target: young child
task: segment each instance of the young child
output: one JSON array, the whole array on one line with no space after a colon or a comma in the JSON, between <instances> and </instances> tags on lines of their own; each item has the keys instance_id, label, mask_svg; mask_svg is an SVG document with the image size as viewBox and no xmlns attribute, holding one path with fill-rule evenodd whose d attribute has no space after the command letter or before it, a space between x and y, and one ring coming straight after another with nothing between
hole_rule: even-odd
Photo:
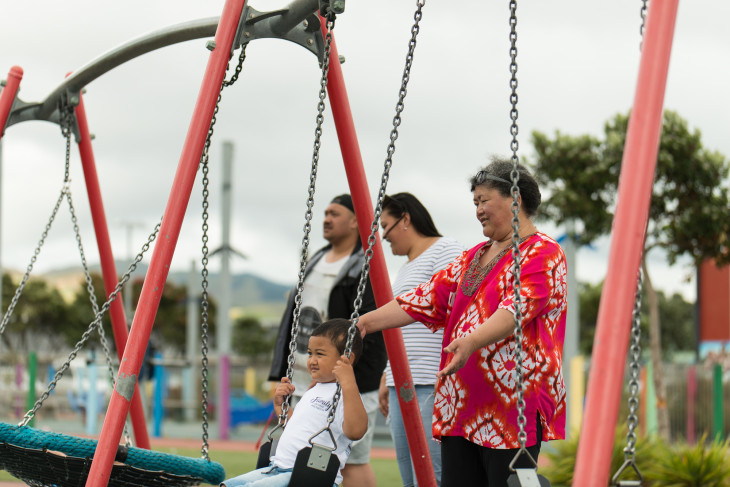
<instances>
[{"instance_id":1,"label":"young child","mask_svg":"<svg viewBox=\"0 0 730 487\"><path fill-rule=\"evenodd\" d=\"M300 450L309 446L309 439L326 427L337 383L341 384L341 392L331 429L337 444L334 453L339 457L340 465L335 486L342 481L341 470L349 457L351 443L361 438L367 430L368 418L357 387L352 366L361 355L363 346L360 333L356 332L352 345L352 352L349 359L344 355L350 321L343 319L333 319L320 324L313 332L309 340L307 368L312 378L312 385L301 398L294 409L280 438L270 465L224 481L220 487L286 487L290 479L297 454ZM276 387L274 403L277 414L281 414L281 407L287 395L291 395L295 388L285 376ZM326 431L313 440L332 447L330 435Z\"/></svg>"}]
</instances>

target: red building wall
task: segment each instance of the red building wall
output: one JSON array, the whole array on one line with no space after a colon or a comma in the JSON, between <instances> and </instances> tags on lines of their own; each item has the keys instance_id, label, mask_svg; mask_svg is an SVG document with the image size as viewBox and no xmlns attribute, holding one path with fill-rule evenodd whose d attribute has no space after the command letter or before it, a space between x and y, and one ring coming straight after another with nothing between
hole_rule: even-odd
<instances>
[{"instance_id":1,"label":"red building wall","mask_svg":"<svg viewBox=\"0 0 730 487\"><path fill-rule=\"evenodd\" d=\"M730 341L730 266L718 268L713 261L709 260L700 265L698 280L699 330L700 343L708 341Z\"/></svg>"}]
</instances>

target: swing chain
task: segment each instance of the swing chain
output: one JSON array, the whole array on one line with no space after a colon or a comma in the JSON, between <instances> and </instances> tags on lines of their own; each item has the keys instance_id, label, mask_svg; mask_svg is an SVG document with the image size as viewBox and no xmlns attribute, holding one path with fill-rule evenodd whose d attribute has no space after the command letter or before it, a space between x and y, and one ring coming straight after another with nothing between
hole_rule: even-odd
<instances>
[{"instance_id":1,"label":"swing chain","mask_svg":"<svg viewBox=\"0 0 730 487\"><path fill-rule=\"evenodd\" d=\"M62 189L57 199L48 222L45 226L44 230L24 274L6 311L0 324L0 334L2 334L7 326L13 314L14 310L28 280L57 214L66 192L69 176L68 170L70 157L70 142L71 124L69 120L69 111L63 107L67 106L62 104L58 107L61 114L61 123L60 123L62 135L66 138L66 158L64 182Z\"/></svg>"},{"instance_id":2,"label":"swing chain","mask_svg":"<svg viewBox=\"0 0 730 487\"><path fill-rule=\"evenodd\" d=\"M61 116L61 132L66 141L65 159L64 188L61 193L65 195L67 202L83 270L86 286L94 316L99 315L99 309L94 287L86 259L75 209L72 200L72 196L70 186L70 157L71 135L72 124L74 119L73 112L73 108L63 104L60 110ZM107 339L101 321L97 321L97 329L99 334L100 342L104 351L106 364L112 387L113 388L115 384L115 376L114 367L111 358L111 354ZM127 428L126 422L124 427L125 443L130 446L131 442Z\"/></svg>"},{"instance_id":3,"label":"swing chain","mask_svg":"<svg viewBox=\"0 0 730 487\"><path fill-rule=\"evenodd\" d=\"M99 313L99 308L92 279L89 271L81 238L80 230L78 226L78 222L72 200L70 189L66 189L65 193L68 204L76 240L81 260L87 290L94 315L96 317ZM105 360L111 384L113 389L115 385L115 374L109 346L101 320L97 320L97 329L102 347L104 351ZM131 441L125 421L124 430L125 442L127 446L131 446ZM70 140L70 133L66 138Z\"/></svg>"},{"instance_id":4,"label":"swing chain","mask_svg":"<svg viewBox=\"0 0 730 487\"><path fill-rule=\"evenodd\" d=\"M518 437L521 451L525 450L527 435L525 429L526 420L525 415L523 353L522 307L521 266L521 258L519 244L520 237L519 212L519 186L518 127L517 123L518 115L517 104L518 100L517 91L517 39L516 26L517 22L516 9L516 0L511 0L509 4L510 12L509 22L510 26L510 81L511 92L510 99L511 106L510 115L511 122L510 131L512 138L510 146L512 153L511 159L513 166L511 173L512 213L512 235L514 288L515 292L514 301L514 320L515 354L517 362L517 390L518 424L519 428Z\"/></svg>"},{"instance_id":5,"label":"swing chain","mask_svg":"<svg viewBox=\"0 0 730 487\"><path fill-rule=\"evenodd\" d=\"M332 34L335 24L335 19L327 17L324 50L318 100L314 143L305 216L304 233L302 241L298 279L295 296L291 336L289 344L289 351L286 376L292 383L295 358L296 344L298 335L302 301L302 294L308 258L309 238L311 228L317 173L321 143L322 127L324 119L326 92L330 62L331 47L333 38ZM287 396L281 406L282 411L279 417L279 425L286 425L291 396Z\"/></svg>"},{"instance_id":6,"label":"swing chain","mask_svg":"<svg viewBox=\"0 0 730 487\"><path fill-rule=\"evenodd\" d=\"M613 476L610 485L619 485L619 478L627 467L631 467L637 475L641 482L642 476L635 462L635 447L637 439L636 430L638 425L639 387L641 348L641 312L643 277L642 269L639 269L632 320L629 370L630 374L629 387L628 410L629 411L627 421L628 429L624 454L624 462Z\"/></svg>"},{"instance_id":7,"label":"swing chain","mask_svg":"<svg viewBox=\"0 0 730 487\"><path fill-rule=\"evenodd\" d=\"M242 70L243 63L246 57L246 47L248 46L248 42L242 45L240 54L239 55L238 63L235 69L234 73L229 80L224 80L222 87L226 87L231 86L237 81L240 74Z\"/></svg>"},{"instance_id":8,"label":"swing chain","mask_svg":"<svg viewBox=\"0 0 730 487\"><path fill-rule=\"evenodd\" d=\"M382 212L383 201L386 193L390 170L392 166L395 149L395 143L399 135L398 128L402 122L401 115L404 109L404 103L407 93L407 87L413 62L422 15L422 11L426 0L417 0L417 8L414 14L414 23L411 29L411 36L403 74L391 132L379 191L367 247L358 285L356 298L354 302L354 309L350 319L352 323L348 335L346 350L348 357L351 350L354 335L357 331L356 323L359 319L359 313L362 303L370 268L370 262L372 258Z\"/></svg>"},{"instance_id":9,"label":"swing chain","mask_svg":"<svg viewBox=\"0 0 730 487\"><path fill-rule=\"evenodd\" d=\"M64 197L64 192L62 191L57 200L39 241L24 274L6 311L0 324L0 334L3 333L13 314L14 310L28 280L50 230Z\"/></svg>"},{"instance_id":10,"label":"swing chain","mask_svg":"<svg viewBox=\"0 0 730 487\"><path fill-rule=\"evenodd\" d=\"M643 40L645 28L647 10L648 0L642 0L642 3L640 11L641 22L639 31L640 35L640 51L642 51L643 45Z\"/></svg>"},{"instance_id":11,"label":"swing chain","mask_svg":"<svg viewBox=\"0 0 730 487\"><path fill-rule=\"evenodd\" d=\"M209 151L222 97L223 89L234 84L240 75L245 57L247 43L242 45L237 65L233 74L229 80L224 79L221 85L199 164L202 174L202 233L201 308L201 387L202 441L201 452L204 459L210 461L208 438L208 399L209 395L208 368L209 313L208 278L209 273L208 269L209 255L208 241L209 195ZM230 58L229 63L226 67L226 74L230 67Z\"/></svg>"},{"instance_id":12,"label":"swing chain","mask_svg":"<svg viewBox=\"0 0 730 487\"><path fill-rule=\"evenodd\" d=\"M36 402L31 410L26 413L23 419L18 426L21 427L26 426L34 416L37 411L55 388L57 383L69 367L71 363L96 328L99 327L104 314L108 311L111 304L117 297L123 287L137 267L143 258L144 254L148 251L151 244L157 237L162 222L157 224L140 251L135 258L112 292L82 336L64 363L58 370L54 376L53 380L49 383L46 390Z\"/></svg>"}]
</instances>

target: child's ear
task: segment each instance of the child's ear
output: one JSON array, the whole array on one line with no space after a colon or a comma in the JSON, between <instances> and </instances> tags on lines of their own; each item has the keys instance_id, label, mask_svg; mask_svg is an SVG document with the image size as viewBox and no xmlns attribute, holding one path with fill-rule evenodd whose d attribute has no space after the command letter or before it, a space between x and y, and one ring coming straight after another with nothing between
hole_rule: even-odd
<instances>
[{"instance_id":1,"label":"child's ear","mask_svg":"<svg viewBox=\"0 0 730 487\"><path fill-rule=\"evenodd\" d=\"M354 365L355 358L355 354L353 353L351 353L348 359L350 365Z\"/></svg>"}]
</instances>

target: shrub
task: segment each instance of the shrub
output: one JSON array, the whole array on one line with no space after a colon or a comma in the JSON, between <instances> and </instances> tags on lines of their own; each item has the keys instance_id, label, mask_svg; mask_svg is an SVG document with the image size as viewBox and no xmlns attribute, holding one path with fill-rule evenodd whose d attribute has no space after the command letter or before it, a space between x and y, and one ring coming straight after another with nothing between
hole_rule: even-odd
<instances>
[{"instance_id":1,"label":"shrub","mask_svg":"<svg viewBox=\"0 0 730 487\"><path fill-rule=\"evenodd\" d=\"M579 439L579 435L575 433L567 440L551 442L549 449L545 449L544 455L549 458L549 465L541 468L539 472L548 479L553 487L568 487L572 485ZM655 442L646 438L638 438L635 447L635 462L643 477L649 469L652 462L652 451ZM611 477L616 473L623 464L625 460L623 449L626 445L626 428L617 428L613 448L610 473ZM637 479L633 468L627 468L622 473L620 480L633 480ZM591 440L589 435L587 441Z\"/></svg>"},{"instance_id":2,"label":"shrub","mask_svg":"<svg viewBox=\"0 0 730 487\"><path fill-rule=\"evenodd\" d=\"M683 444L672 446L660 444L654 454L655 459L651 469L647 470L646 477L651 483L652 487L721 487L730 485L730 459L728 448L728 441L713 440L710 444L706 440L706 434L694 445Z\"/></svg>"}]
</instances>

